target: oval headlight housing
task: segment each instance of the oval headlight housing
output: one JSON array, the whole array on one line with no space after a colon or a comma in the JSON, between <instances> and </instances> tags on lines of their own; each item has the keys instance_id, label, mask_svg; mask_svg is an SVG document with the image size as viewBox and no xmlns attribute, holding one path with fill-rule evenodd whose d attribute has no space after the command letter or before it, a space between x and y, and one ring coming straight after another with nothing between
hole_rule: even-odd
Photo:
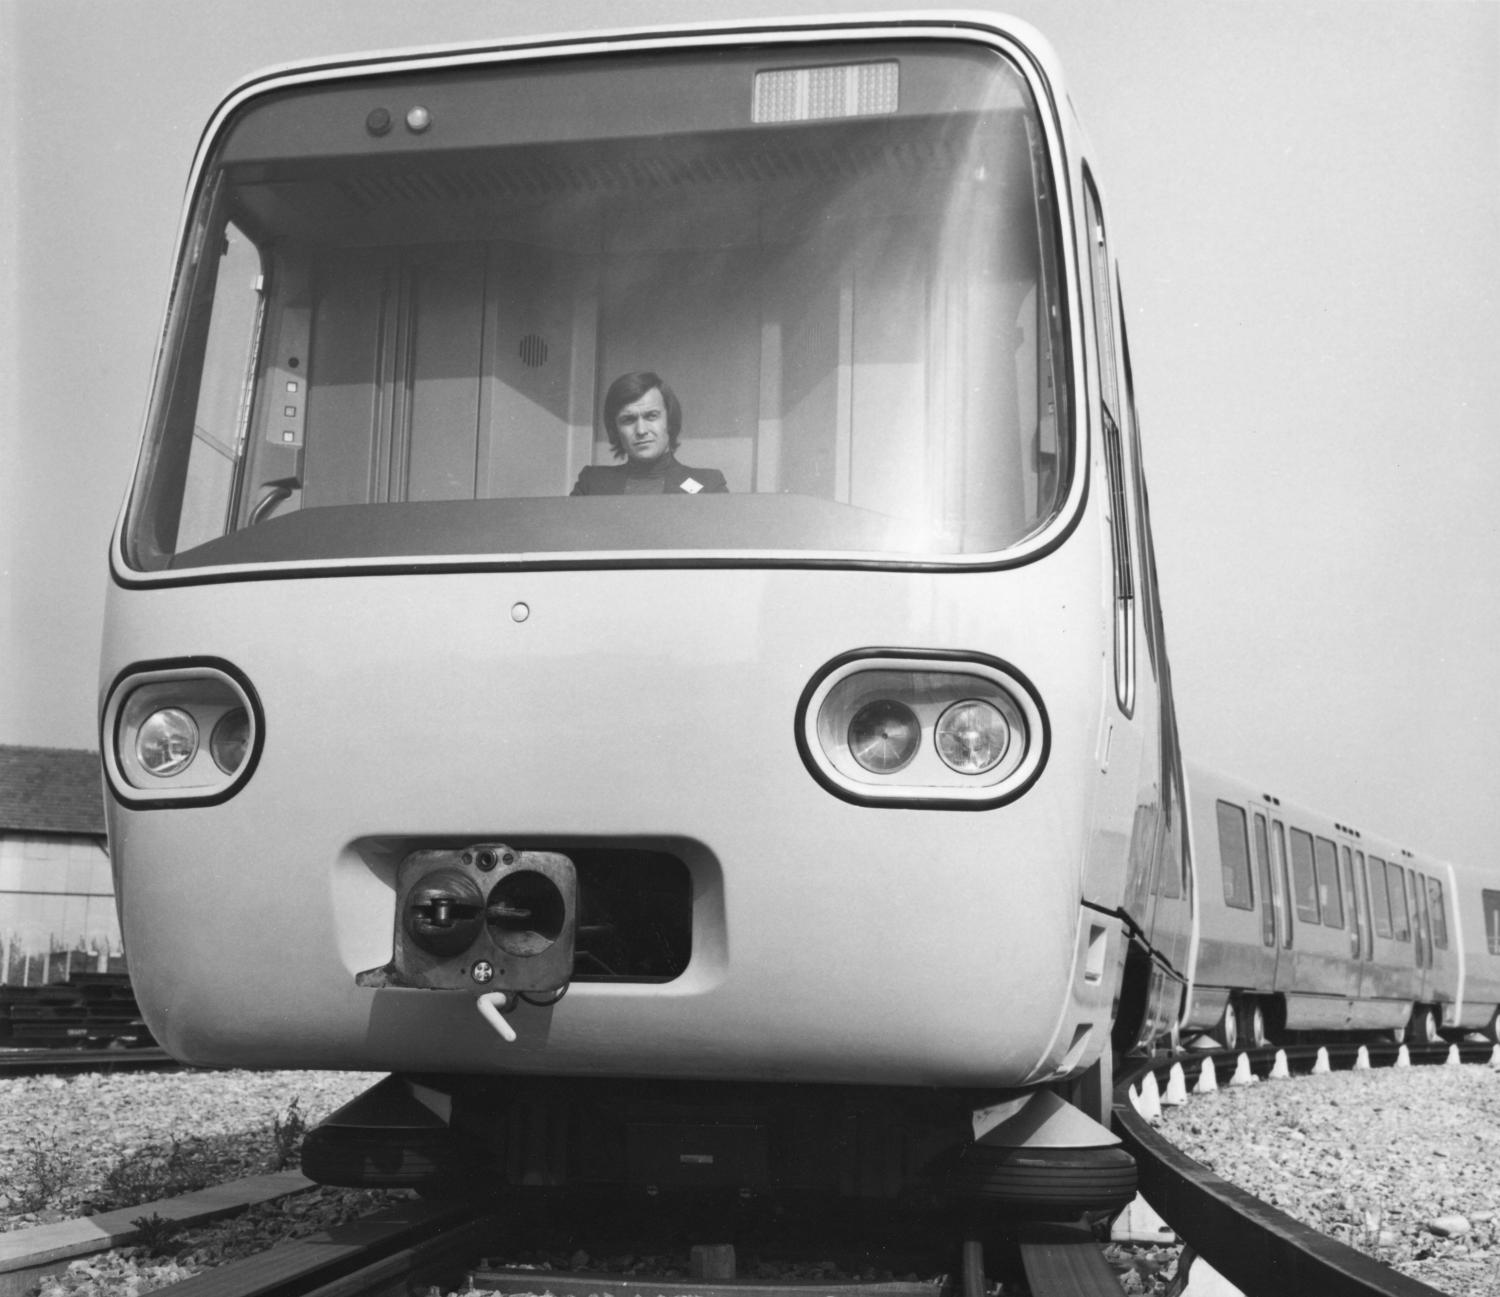
<instances>
[{"instance_id":1,"label":"oval headlight housing","mask_svg":"<svg viewBox=\"0 0 1500 1297\"><path fill-rule=\"evenodd\" d=\"M847 801L871 805L984 809L1004 804L1020 795L1038 779L1049 749L1048 721L1037 691L1018 670L989 655L928 650L870 649L854 651L826 664L811 680L797 705L796 732L799 750L811 774L829 791Z\"/></svg>"},{"instance_id":2,"label":"oval headlight housing","mask_svg":"<svg viewBox=\"0 0 1500 1297\"><path fill-rule=\"evenodd\" d=\"M186 768L197 753L199 738L198 727L191 717L180 708L168 707L153 712L142 722L136 736L135 749L138 760L146 772L159 778L166 778Z\"/></svg>"},{"instance_id":3,"label":"oval headlight housing","mask_svg":"<svg viewBox=\"0 0 1500 1297\"><path fill-rule=\"evenodd\" d=\"M213 804L232 796L253 774L264 743L264 719L257 695L243 674L223 660L198 658L175 662L143 663L121 672L108 692L101 717L101 747L108 787L117 801L135 808Z\"/></svg>"},{"instance_id":4,"label":"oval headlight housing","mask_svg":"<svg viewBox=\"0 0 1500 1297\"><path fill-rule=\"evenodd\" d=\"M983 700L967 699L948 707L940 716L936 724L935 743L939 755L948 766L960 774L977 775L993 769L1005 755L1010 743L1011 728L1000 708Z\"/></svg>"},{"instance_id":5,"label":"oval headlight housing","mask_svg":"<svg viewBox=\"0 0 1500 1297\"><path fill-rule=\"evenodd\" d=\"M866 704L857 711L849 723L847 738L850 755L865 769L877 774L890 774L905 767L917 752L921 738L921 725L911 708L893 699L878 699Z\"/></svg>"}]
</instances>

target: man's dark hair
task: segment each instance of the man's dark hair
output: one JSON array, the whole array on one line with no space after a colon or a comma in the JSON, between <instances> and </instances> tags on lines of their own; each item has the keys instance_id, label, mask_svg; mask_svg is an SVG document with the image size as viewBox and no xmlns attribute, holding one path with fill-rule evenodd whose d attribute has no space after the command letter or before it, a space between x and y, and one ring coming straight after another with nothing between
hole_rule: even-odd
<instances>
[{"instance_id":1,"label":"man's dark hair","mask_svg":"<svg viewBox=\"0 0 1500 1297\"><path fill-rule=\"evenodd\" d=\"M612 382L605 396L602 408L602 421L615 457L621 459L626 457L616 426L616 417L623 408L641 399L654 389L660 391L666 409L670 447L675 452L681 431L681 406L675 393L656 373L649 371L637 371L621 375Z\"/></svg>"}]
</instances>

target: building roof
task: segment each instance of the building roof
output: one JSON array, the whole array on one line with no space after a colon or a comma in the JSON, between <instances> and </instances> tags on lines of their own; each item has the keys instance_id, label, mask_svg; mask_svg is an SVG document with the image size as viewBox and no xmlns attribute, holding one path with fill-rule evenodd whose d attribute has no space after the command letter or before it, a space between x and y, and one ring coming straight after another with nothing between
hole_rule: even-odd
<instances>
[{"instance_id":1,"label":"building roof","mask_svg":"<svg viewBox=\"0 0 1500 1297\"><path fill-rule=\"evenodd\" d=\"M0 745L0 831L73 834L102 836L105 832L103 789L99 755L93 751L8 745Z\"/></svg>"}]
</instances>

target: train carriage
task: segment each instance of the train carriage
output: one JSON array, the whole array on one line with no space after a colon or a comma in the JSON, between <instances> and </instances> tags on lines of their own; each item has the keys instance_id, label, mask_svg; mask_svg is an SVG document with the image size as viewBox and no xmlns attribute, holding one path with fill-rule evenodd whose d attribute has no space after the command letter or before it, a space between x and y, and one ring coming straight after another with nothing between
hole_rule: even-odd
<instances>
[{"instance_id":1,"label":"train carriage","mask_svg":"<svg viewBox=\"0 0 1500 1297\"><path fill-rule=\"evenodd\" d=\"M1168 1031L1178 1012L1190 921L1180 771L1119 287L1088 147L1044 41L1011 20L941 11L734 26L703 24L597 34L602 9L576 8L580 37L517 29L491 47L386 56L268 73L234 92L211 124L194 167L175 284L137 476L114 542L100 718L121 909L139 1000L160 1041L197 1064L391 1069L395 1109L449 1131L517 1184L589 1180L759 1187L810 1178L862 1194L931 1189L944 1157L967 1156L971 1191L1011 1191L979 1145L1111 1146L1114 1137L1038 1098L1051 1085L1104 1117L1111 1050ZM322 1142L321 1179L418 1183L458 1146L381 1171L366 1145L375 1101ZM872 1179L840 1175L854 1113L873 1111L874 1160L905 1169ZM524 1112L571 1133L559 1154L528 1162L507 1139ZM790 1137L816 1111L825 1158ZM721 1154L697 1154L730 1127L746 1133ZM1078 1206L1077 1167L1058 1192Z\"/></svg>"},{"instance_id":2,"label":"train carriage","mask_svg":"<svg viewBox=\"0 0 1500 1297\"><path fill-rule=\"evenodd\" d=\"M1189 838L1199 887L1192 983L1183 1029L1214 1032L1222 1042L1264 1044L1270 1031L1377 1031L1432 1044L1442 1029L1491 1027L1494 967L1487 954L1465 957L1464 936L1483 948L1479 896L1461 896L1454 869L1236 780L1189 764L1188 771ZM1474 980L1474 1002L1465 1001L1464 979Z\"/></svg>"}]
</instances>

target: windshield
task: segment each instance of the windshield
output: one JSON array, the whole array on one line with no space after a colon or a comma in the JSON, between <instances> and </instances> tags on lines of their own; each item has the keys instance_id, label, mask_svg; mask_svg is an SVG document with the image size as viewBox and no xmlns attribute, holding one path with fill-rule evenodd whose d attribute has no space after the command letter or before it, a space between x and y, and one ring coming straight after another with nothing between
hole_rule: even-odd
<instances>
[{"instance_id":1,"label":"windshield","mask_svg":"<svg viewBox=\"0 0 1500 1297\"><path fill-rule=\"evenodd\" d=\"M703 552L937 558L998 552L1043 528L1065 497L1071 464L1056 219L1035 104L1019 72L995 50L969 43L870 43L618 54L317 83L267 93L236 110L208 157L185 244L142 462L127 522L124 553L139 570L390 557Z\"/></svg>"}]
</instances>

